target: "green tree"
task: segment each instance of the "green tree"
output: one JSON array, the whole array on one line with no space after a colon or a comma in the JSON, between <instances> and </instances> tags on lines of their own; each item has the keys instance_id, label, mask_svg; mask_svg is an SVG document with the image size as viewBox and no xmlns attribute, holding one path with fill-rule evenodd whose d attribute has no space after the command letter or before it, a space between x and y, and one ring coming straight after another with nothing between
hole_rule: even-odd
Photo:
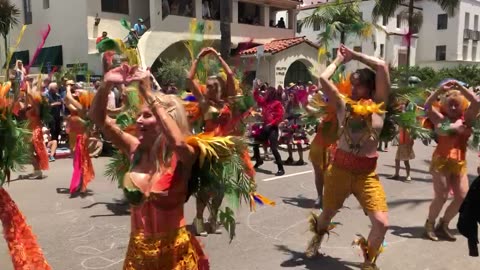
<instances>
[{"instance_id":1,"label":"green tree","mask_svg":"<svg viewBox=\"0 0 480 270\"><path fill-rule=\"evenodd\" d=\"M312 14L300 20L300 27L312 27L315 29L324 29L318 36L318 41L328 56L328 52L329 44L335 39L340 38L340 42L344 44L349 36L353 36L361 38L366 38L372 36L374 27L372 23L367 22L362 19L362 15L359 8L359 0L352 1L336 0L335 2L323 4L314 9Z\"/></svg>"},{"instance_id":2,"label":"green tree","mask_svg":"<svg viewBox=\"0 0 480 270\"><path fill-rule=\"evenodd\" d=\"M382 16L389 18L394 16L396 12L399 8L403 8L405 0L376 0L376 3L372 12L373 18L375 22ZM408 0L408 8L401 11L400 14L400 18L408 20L408 33L414 33L415 31L420 29L423 22L423 17L421 11L415 11L414 6L415 2L419 2L421 0ZM461 0L429 0L435 2L440 5L440 6L449 16L453 16ZM409 67L410 63L411 45L407 49L407 67Z\"/></svg>"},{"instance_id":3,"label":"green tree","mask_svg":"<svg viewBox=\"0 0 480 270\"><path fill-rule=\"evenodd\" d=\"M0 0L0 33L4 40L5 55L5 59L7 59L9 50L8 48L7 37L11 29L19 23L18 17L21 11L13 4L11 4L9 0Z\"/></svg>"},{"instance_id":4,"label":"green tree","mask_svg":"<svg viewBox=\"0 0 480 270\"><path fill-rule=\"evenodd\" d=\"M155 75L160 83L165 84L161 86L163 86L168 83L173 82L181 90L185 89L185 80L187 75L187 71L189 70L191 64L189 60L185 58L182 59L161 60L161 64L157 71Z\"/></svg>"}]
</instances>

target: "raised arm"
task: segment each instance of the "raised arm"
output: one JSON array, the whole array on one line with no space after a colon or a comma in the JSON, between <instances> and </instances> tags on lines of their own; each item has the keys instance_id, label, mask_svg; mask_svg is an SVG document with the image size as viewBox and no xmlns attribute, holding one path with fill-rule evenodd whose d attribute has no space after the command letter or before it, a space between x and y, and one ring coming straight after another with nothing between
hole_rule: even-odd
<instances>
[{"instance_id":1,"label":"raised arm","mask_svg":"<svg viewBox=\"0 0 480 270\"><path fill-rule=\"evenodd\" d=\"M202 89L201 88L198 82L195 78L199 60L210 52L206 49L203 49L199 54L195 60L193 61L192 66L188 75L188 80L192 92L195 97L200 105L200 107L202 111L202 113L206 113L208 109L208 103L200 89Z\"/></svg>"},{"instance_id":2,"label":"raised arm","mask_svg":"<svg viewBox=\"0 0 480 270\"><path fill-rule=\"evenodd\" d=\"M445 118L443 114L434 107L433 104L437 101L438 101L440 95L446 91L446 89L450 87L451 82L446 82L446 83L442 85L434 92L429 96L425 102L424 107L425 110L430 121L436 126L441 123L444 119Z\"/></svg>"},{"instance_id":3,"label":"raised arm","mask_svg":"<svg viewBox=\"0 0 480 270\"><path fill-rule=\"evenodd\" d=\"M217 51L212 48L211 49L211 53L215 55L220 63L227 76L226 87L226 95L227 97L231 97L236 95L235 82L234 74L230 67L221 56Z\"/></svg>"},{"instance_id":4,"label":"raised arm","mask_svg":"<svg viewBox=\"0 0 480 270\"><path fill-rule=\"evenodd\" d=\"M186 143L186 138L184 133L180 129L176 122L169 114L166 110L176 110L179 105L172 101L167 104L162 104L161 100L153 95L150 88L149 77L149 73L145 72L145 77L140 83L139 91L149 106L153 114L160 125L162 132L162 134L165 138L167 142L173 149L173 151L182 162L186 164L193 164L195 159L195 149Z\"/></svg>"},{"instance_id":5,"label":"raised arm","mask_svg":"<svg viewBox=\"0 0 480 270\"><path fill-rule=\"evenodd\" d=\"M259 106L264 106L265 104L265 99L260 93L260 83L258 79L257 78L254 82L254 88L253 95L254 99Z\"/></svg>"},{"instance_id":6,"label":"raised arm","mask_svg":"<svg viewBox=\"0 0 480 270\"><path fill-rule=\"evenodd\" d=\"M322 91L327 98L327 103L331 106L338 109L343 111L344 106L345 108L345 103L342 99L340 94L337 88L334 83L330 79L334 74L339 65L341 65L344 61L344 57L339 49L337 52L337 56L335 60L326 68L320 76L319 80L322 87Z\"/></svg>"},{"instance_id":7,"label":"raised arm","mask_svg":"<svg viewBox=\"0 0 480 270\"><path fill-rule=\"evenodd\" d=\"M105 80L99 88L92 103L89 113L89 117L108 139L122 151L127 154L132 154L136 149L139 143L137 138L121 130L114 120L107 116L107 110L108 96L113 86L115 81L120 80L119 77L122 77L121 72L122 67L118 67L108 72L105 76L104 80Z\"/></svg>"},{"instance_id":8,"label":"raised arm","mask_svg":"<svg viewBox=\"0 0 480 270\"><path fill-rule=\"evenodd\" d=\"M387 64L382 59L371 56L358 52L353 51L342 44L340 48L342 54L346 55L346 60L348 61L350 57L354 60L356 60L366 65L375 71L376 75L375 84L376 89L375 90L374 101L378 103L383 102L386 107L390 92L390 81L389 68Z\"/></svg>"},{"instance_id":9,"label":"raised arm","mask_svg":"<svg viewBox=\"0 0 480 270\"><path fill-rule=\"evenodd\" d=\"M71 92L72 86L70 83L68 86L67 84L66 94L65 98L66 104L70 104L72 106L77 110L75 111L83 111L84 108L83 107L73 96Z\"/></svg>"},{"instance_id":10,"label":"raised arm","mask_svg":"<svg viewBox=\"0 0 480 270\"><path fill-rule=\"evenodd\" d=\"M462 85L457 81L455 81L455 86L470 103L470 104L468 108L465 112L465 121L468 126L472 126L475 121L480 110L480 100L473 91L472 91L468 89Z\"/></svg>"}]
</instances>

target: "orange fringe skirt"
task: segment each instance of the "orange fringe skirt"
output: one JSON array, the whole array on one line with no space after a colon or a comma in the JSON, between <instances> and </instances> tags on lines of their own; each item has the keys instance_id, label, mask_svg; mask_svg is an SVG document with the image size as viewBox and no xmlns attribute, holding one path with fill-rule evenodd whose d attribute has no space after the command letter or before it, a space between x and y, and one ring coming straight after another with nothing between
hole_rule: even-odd
<instances>
[{"instance_id":1,"label":"orange fringe skirt","mask_svg":"<svg viewBox=\"0 0 480 270\"><path fill-rule=\"evenodd\" d=\"M42 128L40 125L36 125L32 130L32 141L34 153L34 157L39 166L40 170L48 170L49 168L49 162L47 149L44 142L43 137Z\"/></svg>"},{"instance_id":2,"label":"orange fringe skirt","mask_svg":"<svg viewBox=\"0 0 480 270\"><path fill-rule=\"evenodd\" d=\"M51 269L46 260L41 249L38 244L36 238L31 229L26 222L25 218L18 208L5 189L0 188L0 219L3 225L4 236L7 242L10 252L14 269L19 270L33 269L36 270L51 270Z\"/></svg>"}]
</instances>

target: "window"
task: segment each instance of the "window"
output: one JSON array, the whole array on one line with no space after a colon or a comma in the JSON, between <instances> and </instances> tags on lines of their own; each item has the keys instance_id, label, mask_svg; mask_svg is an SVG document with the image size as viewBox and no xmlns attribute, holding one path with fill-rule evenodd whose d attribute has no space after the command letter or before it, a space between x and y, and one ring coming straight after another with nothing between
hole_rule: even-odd
<instances>
[{"instance_id":1,"label":"window","mask_svg":"<svg viewBox=\"0 0 480 270\"><path fill-rule=\"evenodd\" d=\"M388 23L388 17L383 16L382 19L382 25L386 26Z\"/></svg>"},{"instance_id":2,"label":"window","mask_svg":"<svg viewBox=\"0 0 480 270\"><path fill-rule=\"evenodd\" d=\"M448 15L446 14L439 14L437 18L437 30L442 30L447 29L448 25Z\"/></svg>"},{"instance_id":3,"label":"window","mask_svg":"<svg viewBox=\"0 0 480 270\"><path fill-rule=\"evenodd\" d=\"M478 31L478 27L479 17L480 16L476 15L474 17L474 30L477 31Z\"/></svg>"},{"instance_id":4,"label":"window","mask_svg":"<svg viewBox=\"0 0 480 270\"><path fill-rule=\"evenodd\" d=\"M362 53L362 46L354 46L353 50L356 52L358 52Z\"/></svg>"},{"instance_id":5,"label":"window","mask_svg":"<svg viewBox=\"0 0 480 270\"><path fill-rule=\"evenodd\" d=\"M384 56L384 48L385 50L384 46L386 46L384 44L380 44L380 57L383 58Z\"/></svg>"},{"instance_id":6,"label":"window","mask_svg":"<svg viewBox=\"0 0 480 270\"><path fill-rule=\"evenodd\" d=\"M436 46L436 61L445 61L446 59L446 46L444 45L440 45L442 46Z\"/></svg>"},{"instance_id":7,"label":"window","mask_svg":"<svg viewBox=\"0 0 480 270\"><path fill-rule=\"evenodd\" d=\"M397 18L396 27L397 28L401 28L402 21L402 17L399 13L399 15L397 15L396 20Z\"/></svg>"},{"instance_id":8,"label":"window","mask_svg":"<svg viewBox=\"0 0 480 270\"><path fill-rule=\"evenodd\" d=\"M465 15L464 27L465 29L469 29L469 23L470 25L469 21L470 17L470 13L466 12Z\"/></svg>"},{"instance_id":9,"label":"window","mask_svg":"<svg viewBox=\"0 0 480 270\"><path fill-rule=\"evenodd\" d=\"M50 1L48 0L43 0L43 9L49 9L50 5Z\"/></svg>"},{"instance_id":10,"label":"window","mask_svg":"<svg viewBox=\"0 0 480 270\"><path fill-rule=\"evenodd\" d=\"M472 61L476 61L477 59L477 51L478 41L473 41L472 48Z\"/></svg>"},{"instance_id":11,"label":"window","mask_svg":"<svg viewBox=\"0 0 480 270\"><path fill-rule=\"evenodd\" d=\"M319 24L317 25L318 24L314 24L313 29L315 31L320 31L321 28Z\"/></svg>"},{"instance_id":12,"label":"window","mask_svg":"<svg viewBox=\"0 0 480 270\"><path fill-rule=\"evenodd\" d=\"M297 33L301 33L302 29L302 25L300 21L297 21Z\"/></svg>"},{"instance_id":13,"label":"window","mask_svg":"<svg viewBox=\"0 0 480 270\"><path fill-rule=\"evenodd\" d=\"M469 46L469 40L465 40L463 43L463 60L468 60Z\"/></svg>"},{"instance_id":14,"label":"window","mask_svg":"<svg viewBox=\"0 0 480 270\"><path fill-rule=\"evenodd\" d=\"M31 4L31 0L23 0L24 10L24 24L29 25L27 24L32 24L32 13Z\"/></svg>"},{"instance_id":15,"label":"window","mask_svg":"<svg viewBox=\"0 0 480 270\"><path fill-rule=\"evenodd\" d=\"M129 14L129 1L127 0L101 0L101 8L102 12L107 12L125 14Z\"/></svg>"}]
</instances>

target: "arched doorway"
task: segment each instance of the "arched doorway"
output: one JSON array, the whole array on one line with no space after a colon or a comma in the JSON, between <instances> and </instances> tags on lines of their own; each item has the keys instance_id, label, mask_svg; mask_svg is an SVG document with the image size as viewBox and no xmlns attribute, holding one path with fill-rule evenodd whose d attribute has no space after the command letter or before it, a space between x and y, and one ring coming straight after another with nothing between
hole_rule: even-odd
<instances>
[{"instance_id":1,"label":"arched doorway","mask_svg":"<svg viewBox=\"0 0 480 270\"><path fill-rule=\"evenodd\" d=\"M293 82L294 83L301 81L305 83L305 82L312 81L312 77L309 70L307 66L303 61L299 60L297 60L290 65L285 76L284 85L286 86Z\"/></svg>"}]
</instances>

